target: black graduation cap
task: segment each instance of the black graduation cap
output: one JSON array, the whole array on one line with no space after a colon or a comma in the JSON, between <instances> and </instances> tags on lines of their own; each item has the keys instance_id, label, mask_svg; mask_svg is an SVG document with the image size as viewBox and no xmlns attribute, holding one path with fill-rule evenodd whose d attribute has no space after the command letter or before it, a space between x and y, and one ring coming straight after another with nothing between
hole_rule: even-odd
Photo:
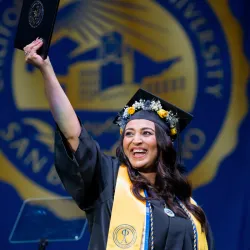
<instances>
[{"instance_id":1,"label":"black graduation cap","mask_svg":"<svg viewBox=\"0 0 250 250\"><path fill-rule=\"evenodd\" d=\"M186 112L174 105L140 88L128 102L125 107L118 114L114 120L113 123L119 126L123 129L126 124L129 120L136 119L147 119L157 123L165 129L167 128L170 129L172 125L177 127L179 133L184 130L186 126L190 123L193 118L191 114ZM152 111L152 109L148 108L138 109L134 114L127 116L129 117L124 116L125 109L132 106L136 101L139 102L139 100L145 100L145 106L147 106L146 101L149 105L153 101L160 101L162 108L166 111L171 114L169 118L170 119L162 118L158 115L156 111ZM173 136L174 140L176 136Z\"/></svg>"},{"instance_id":2,"label":"black graduation cap","mask_svg":"<svg viewBox=\"0 0 250 250\"><path fill-rule=\"evenodd\" d=\"M14 45L15 48L22 50L27 45L38 38L38 37L43 39L43 46L39 49L37 53L45 59L47 58L48 53L55 23L59 5L60 0L23 0L23 3L20 16L16 35Z\"/></svg>"}]
</instances>

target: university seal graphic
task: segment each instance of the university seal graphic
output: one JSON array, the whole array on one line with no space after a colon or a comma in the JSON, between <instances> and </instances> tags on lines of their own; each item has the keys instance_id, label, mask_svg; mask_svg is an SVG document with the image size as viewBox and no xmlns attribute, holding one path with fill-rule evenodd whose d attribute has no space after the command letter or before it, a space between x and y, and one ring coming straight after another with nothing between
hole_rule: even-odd
<instances>
[{"instance_id":1,"label":"university seal graphic","mask_svg":"<svg viewBox=\"0 0 250 250\"><path fill-rule=\"evenodd\" d=\"M37 28L41 23L43 19L44 15L44 7L41 1L34 1L34 2L31 6L29 12L29 23L32 28Z\"/></svg>"},{"instance_id":2,"label":"university seal graphic","mask_svg":"<svg viewBox=\"0 0 250 250\"><path fill-rule=\"evenodd\" d=\"M94 136L106 153L114 153L119 137L119 132L112 124L112 119L139 87L149 91L193 114L195 118L183 134L183 157L194 187L205 185L213 180L222 160L231 153L236 145L239 125L247 111L247 104L244 93L246 89L247 77L247 64L239 38L233 34L241 32L240 24L233 17L227 2L223 0L219 4L212 0L201 3L192 0L140 1L133 0L107 1L86 1L62 0L59 11L50 51L50 57L59 80L88 131ZM53 164L53 134L54 124L44 95L43 82L39 71L31 66L25 64L23 53L13 49L14 36L18 21L19 6L10 0L9 6L2 10L0 49L0 99L3 110L0 127L1 161L5 164L1 166L0 178L14 186L23 198L43 196L46 194L63 195L65 192L56 174ZM36 15L41 16L40 8L36 8ZM37 25L39 19L34 19L34 25ZM241 73L237 70L241 62ZM236 105L240 99L241 106Z\"/></svg>"}]
</instances>

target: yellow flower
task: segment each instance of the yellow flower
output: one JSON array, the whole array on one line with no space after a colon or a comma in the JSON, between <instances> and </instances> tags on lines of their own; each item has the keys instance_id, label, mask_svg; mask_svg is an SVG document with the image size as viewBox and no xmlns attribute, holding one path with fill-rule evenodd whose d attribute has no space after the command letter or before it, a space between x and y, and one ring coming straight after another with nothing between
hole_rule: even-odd
<instances>
[{"instance_id":1,"label":"yellow flower","mask_svg":"<svg viewBox=\"0 0 250 250\"><path fill-rule=\"evenodd\" d=\"M177 129L174 127L170 129L170 135L173 136L177 134Z\"/></svg>"},{"instance_id":2,"label":"yellow flower","mask_svg":"<svg viewBox=\"0 0 250 250\"><path fill-rule=\"evenodd\" d=\"M132 105L131 107L129 107L127 111L129 113L127 114L133 115L135 113L135 109Z\"/></svg>"},{"instance_id":3,"label":"yellow flower","mask_svg":"<svg viewBox=\"0 0 250 250\"><path fill-rule=\"evenodd\" d=\"M165 109L161 109L157 111L158 115L162 118L166 118L168 114L168 111L164 110Z\"/></svg>"},{"instance_id":4,"label":"yellow flower","mask_svg":"<svg viewBox=\"0 0 250 250\"><path fill-rule=\"evenodd\" d=\"M122 135L123 131L122 127L121 129L120 127L120 135Z\"/></svg>"}]
</instances>

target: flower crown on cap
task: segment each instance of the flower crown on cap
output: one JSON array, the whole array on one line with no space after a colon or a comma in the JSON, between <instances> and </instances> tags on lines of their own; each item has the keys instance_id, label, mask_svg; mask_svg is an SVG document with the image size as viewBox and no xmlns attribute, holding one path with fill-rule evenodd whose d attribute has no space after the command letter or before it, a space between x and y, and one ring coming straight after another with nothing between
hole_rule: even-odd
<instances>
[{"instance_id":1,"label":"flower crown on cap","mask_svg":"<svg viewBox=\"0 0 250 250\"><path fill-rule=\"evenodd\" d=\"M123 110L119 115L117 122L120 128L120 133L122 133L128 121L133 114L138 111L141 110L153 111L157 113L159 116L161 118L167 123L170 128L170 136L174 136L177 134L177 130L176 125L178 121L177 117L172 111L168 111L163 109L160 101L158 100L146 100L140 99L139 101L135 101L135 103L131 106L125 106Z\"/></svg>"}]
</instances>

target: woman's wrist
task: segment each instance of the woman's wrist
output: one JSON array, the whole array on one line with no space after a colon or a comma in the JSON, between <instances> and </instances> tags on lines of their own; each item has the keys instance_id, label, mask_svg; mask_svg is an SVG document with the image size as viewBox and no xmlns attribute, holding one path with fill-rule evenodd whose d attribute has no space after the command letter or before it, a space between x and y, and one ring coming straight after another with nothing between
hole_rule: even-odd
<instances>
[{"instance_id":1,"label":"woman's wrist","mask_svg":"<svg viewBox=\"0 0 250 250\"><path fill-rule=\"evenodd\" d=\"M46 73L51 71L52 70L53 71L52 65L50 61L49 60L48 58L47 60L45 60L43 64L39 67L40 70L43 75L46 74Z\"/></svg>"}]
</instances>

